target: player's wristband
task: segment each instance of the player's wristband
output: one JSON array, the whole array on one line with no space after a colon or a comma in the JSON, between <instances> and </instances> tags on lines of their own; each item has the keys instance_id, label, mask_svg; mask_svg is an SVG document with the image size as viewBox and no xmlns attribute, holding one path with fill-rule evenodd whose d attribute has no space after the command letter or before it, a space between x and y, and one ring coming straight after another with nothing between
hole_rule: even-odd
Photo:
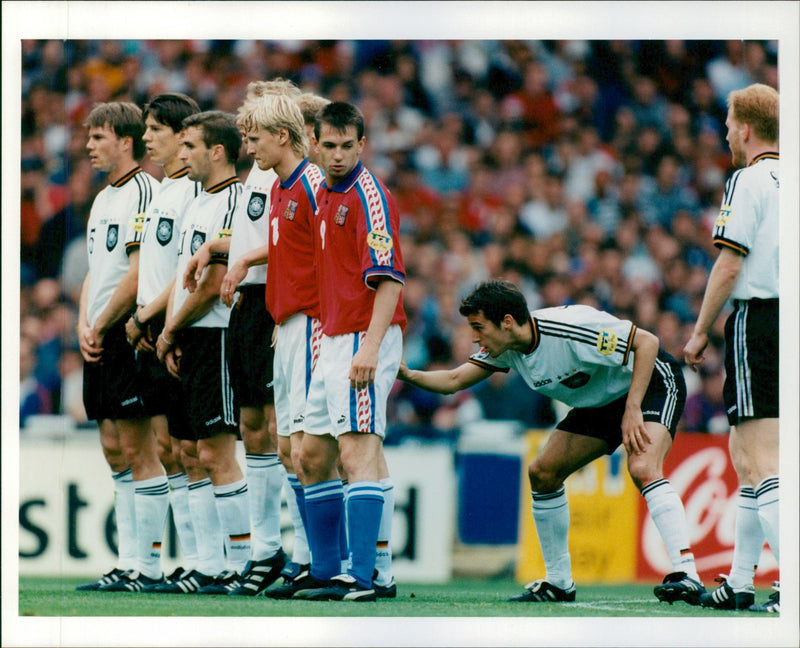
<instances>
[{"instance_id":1,"label":"player's wristband","mask_svg":"<svg viewBox=\"0 0 800 648\"><path fill-rule=\"evenodd\" d=\"M143 323L139 320L138 315L136 311L133 312L132 318L135 324L140 331L143 329Z\"/></svg>"}]
</instances>

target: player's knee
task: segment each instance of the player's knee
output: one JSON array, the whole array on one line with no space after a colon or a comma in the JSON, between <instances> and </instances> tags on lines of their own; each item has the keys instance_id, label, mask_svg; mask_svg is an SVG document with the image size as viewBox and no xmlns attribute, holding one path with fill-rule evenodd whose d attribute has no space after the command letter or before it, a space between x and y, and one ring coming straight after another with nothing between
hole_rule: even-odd
<instances>
[{"instance_id":1,"label":"player's knee","mask_svg":"<svg viewBox=\"0 0 800 648\"><path fill-rule=\"evenodd\" d=\"M663 471L660 465L656 465L651 462L637 459L631 456L628 463L628 471L631 478L636 487L640 490L648 484L662 478Z\"/></svg>"},{"instance_id":2,"label":"player's knee","mask_svg":"<svg viewBox=\"0 0 800 648\"><path fill-rule=\"evenodd\" d=\"M557 473L541 463L535 460L528 465L528 474L531 490L537 492L553 492L559 489L563 481Z\"/></svg>"}]
</instances>

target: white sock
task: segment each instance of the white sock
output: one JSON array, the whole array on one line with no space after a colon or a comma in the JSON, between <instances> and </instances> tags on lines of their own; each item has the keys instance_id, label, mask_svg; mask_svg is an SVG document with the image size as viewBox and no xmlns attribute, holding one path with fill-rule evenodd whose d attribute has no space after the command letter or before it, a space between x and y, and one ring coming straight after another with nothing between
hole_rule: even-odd
<instances>
[{"instance_id":1,"label":"white sock","mask_svg":"<svg viewBox=\"0 0 800 648\"><path fill-rule=\"evenodd\" d=\"M209 477L196 482L190 482L188 486L189 494L188 501L194 527L198 553L197 558L196 570L207 576L216 576L225 570L225 559L223 533L218 513L212 485Z\"/></svg>"},{"instance_id":2,"label":"white sock","mask_svg":"<svg viewBox=\"0 0 800 648\"><path fill-rule=\"evenodd\" d=\"M246 478L229 484L214 486L213 489L216 505L224 536L225 547L227 554L226 569L242 573L251 555L251 539L249 510L249 499Z\"/></svg>"},{"instance_id":3,"label":"white sock","mask_svg":"<svg viewBox=\"0 0 800 648\"><path fill-rule=\"evenodd\" d=\"M565 589L572 585L573 581L571 574L571 561L568 546L568 533L570 518L569 510L564 485L558 491L551 493L532 492L532 513L546 569L545 580L559 588Z\"/></svg>"},{"instance_id":4,"label":"white sock","mask_svg":"<svg viewBox=\"0 0 800 648\"><path fill-rule=\"evenodd\" d=\"M121 570L136 570L137 564L136 517L134 495L134 487L131 469L116 473L112 473L114 488L114 505L117 533L118 555L117 568Z\"/></svg>"},{"instance_id":5,"label":"white sock","mask_svg":"<svg viewBox=\"0 0 800 648\"><path fill-rule=\"evenodd\" d=\"M285 472L275 452L268 454L246 454L246 476L250 509L251 549L253 560L262 560L273 557L281 547L280 513L281 509L281 492Z\"/></svg>"},{"instance_id":6,"label":"white sock","mask_svg":"<svg viewBox=\"0 0 800 648\"><path fill-rule=\"evenodd\" d=\"M310 564L311 558L306 531L297 501L297 489L299 488L302 495L302 487L296 474L286 474L286 487L285 489L287 506L294 529L294 537L292 553L292 561L299 564Z\"/></svg>"},{"instance_id":7,"label":"white sock","mask_svg":"<svg viewBox=\"0 0 800 648\"><path fill-rule=\"evenodd\" d=\"M340 563L341 573L347 573L350 566L349 543L349 539L348 535L349 531L347 498L349 494L349 482L342 481L344 497L343 501L342 526L340 529L340 547L342 554Z\"/></svg>"},{"instance_id":8,"label":"white sock","mask_svg":"<svg viewBox=\"0 0 800 648\"><path fill-rule=\"evenodd\" d=\"M696 568L695 561L690 545L688 527L684 508L679 496L667 479L662 478L654 481L644 487L641 492L647 503L650 515L657 528L667 550L668 555L675 572L684 571L690 578L700 581Z\"/></svg>"},{"instance_id":9,"label":"white sock","mask_svg":"<svg viewBox=\"0 0 800 648\"><path fill-rule=\"evenodd\" d=\"M740 491L737 503L735 526L734 550L731 568L727 583L732 589L737 590L753 587L754 573L759 561L765 538L759 517L759 510L754 489L748 486L742 486Z\"/></svg>"},{"instance_id":10,"label":"white sock","mask_svg":"<svg viewBox=\"0 0 800 648\"><path fill-rule=\"evenodd\" d=\"M375 583L382 586L386 586L392 581L392 560L391 539L392 521L394 512L395 496L394 487L391 477L380 479L384 497L384 502L377 544L376 561L375 567L378 573L375 579Z\"/></svg>"},{"instance_id":11,"label":"white sock","mask_svg":"<svg viewBox=\"0 0 800 648\"><path fill-rule=\"evenodd\" d=\"M140 573L150 578L157 578L162 575L161 562L161 552L165 526L169 504L169 490L167 478L164 474L148 479L134 481L138 556L138 569Z\"/></svg>"},{"instance_id":12,"label":"white sock","mask_svg":"<svg viewBox=\"0 0 800 648\"><path fill-rule=\"evenodd\" d=\"M772 476L764 479L755 489L760 522L765 535L777 562L780 563L779 552L779 476Z\"/></svg>"},{"instance_id":13,"label":"white sock","mask_svg":"<svg viewBox=\"0 0 800 648\"><path fill-rule=\"evenodd\" d=\"M188 476L183 472L168 476L170 489L170 505L183 557L184 569L190 571L195 568L197 560L197 545L192 517L189 510Z\"/></svg>"}]
</instances>

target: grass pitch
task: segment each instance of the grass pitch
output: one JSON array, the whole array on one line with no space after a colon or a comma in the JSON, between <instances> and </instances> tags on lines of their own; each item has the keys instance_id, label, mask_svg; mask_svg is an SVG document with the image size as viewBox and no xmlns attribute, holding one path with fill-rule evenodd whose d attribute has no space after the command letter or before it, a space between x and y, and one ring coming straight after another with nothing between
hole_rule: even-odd
<instances>
[{"instance_id":1,"label":"grass pitch","mask_svg":"<svg viewBox=\"0 0 800 648\"><path fill-rule=\"evenodd\" d=\"M671 605L657 601L652 592L654 585L578 585L576 602L570 603L507 603L506 598L522 591L520 585L509 579L458 579L442 585L399 583L397 598L380 600L375 603L278 601L262 597L244 597L122 593L80 592L74 588L89 579L46 577L22 577L19 582L19 616L62 617L406 617L656 617L722 618L765 617L748 611L719 611L678 603ZM764 602L772 590L762 589L756 592L756 602Z\"/></svg>"}]
</instances>

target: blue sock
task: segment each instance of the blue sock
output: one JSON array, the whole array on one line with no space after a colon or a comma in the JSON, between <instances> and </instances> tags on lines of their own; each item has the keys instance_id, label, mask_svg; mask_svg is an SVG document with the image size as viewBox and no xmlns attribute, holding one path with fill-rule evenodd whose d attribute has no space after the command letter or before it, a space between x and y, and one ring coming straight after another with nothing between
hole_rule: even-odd
<instances>
[{"instance_id":1,"label":"blue sock","mask_svg":"<svg viewBox=\"0 0 800 648\"><path fill-rule=\"evenodd\" d=\"M371 588L376 558L376 547L382 514L384 499L382 485L377 482L364 481L350 484L347 503L348 525L348 534L350 546L350 568L348 572L361 586Z\"/></svg>"},{"instance_id":2,"label":"blue sock","mask_svg":"<svg viewBox=\"0 0 800 648\"><path fill-rule=\"evenodd\" d=\"M304 491L307 526L306 530L312 558L311 575L320 580L327 580L340 573L339 527L341 523L343 492L341 481L337 479L305 487Z\"/></svg>"},{"instance_id":3,"label":"blue sock","mask_svg":"<svg viewBox=\"0 0 800 648\"><path fill-rule=\"evenodd\" d=\"M287 475L288 481L294 493L300 515L305 529L309 528L306 516L306 511L304 487L302 485L299 479L296 475Z\"/></svg>"}]
</instances>

